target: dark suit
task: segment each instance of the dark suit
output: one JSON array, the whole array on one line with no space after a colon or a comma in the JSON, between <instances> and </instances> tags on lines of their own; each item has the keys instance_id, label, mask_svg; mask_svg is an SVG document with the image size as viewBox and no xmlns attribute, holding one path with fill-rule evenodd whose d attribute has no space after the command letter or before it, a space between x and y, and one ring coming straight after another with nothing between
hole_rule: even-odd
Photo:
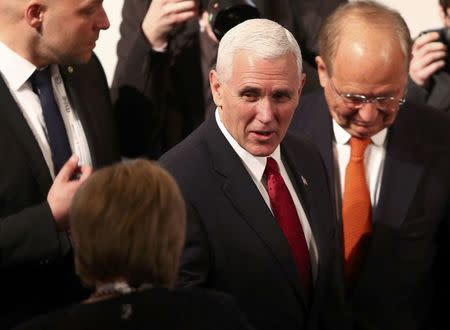
<instances>
[{"instance_id":1,"label":"dark suit","mask_svg":"<svg viewBox=\"0 0 450 330\"><path fill-rule=\"evenodd\" d=\"M106 329L110 330L119 329L196 330L250 330L248 322L234 300L229 296L221 293L202 290L180 290L170 291L164 288L155 288L133 293L91 304L79 304L63 310L38 317L27 323L20 326L16 330L29 330L36 329L55 330Z\"/></svg>"},{"instance_id":2,"label":"dark suit","mask_svg":"<svg viewBox=\"0 0 450 330\"><path fill-rule=\"evenodd\" d=\"M240 159L221 132L214 118L210 118L185 140L162 157L159 162L174 175L180 186L188 205L188 218L187 241L181 263L180 286L197 285L216 289L233 295L256 329L315 329L319 321L325 321L321 308L333 283L333 265L336 237L335 227L326 178L319 155L314 148L303 140L286 136L281 146L282 158L308 218L318 249L319 260L318 273L311 305L306 301L288 243L270 210Z\"/></svg>"},{"instance_id":3,"label":"dark suit","mask_svg":"<svg viewBox=\"0 0 450 330\"><path fill-rule=\"evenodd\" d=\"M401 109L395 122L388 132L385 163L378 204L373 213L373 232L366 260L362 267L359 279L349 297L358 329L406 329L410 330L427 329L449 329L447 313L443 308L449 295L448 281L449 253L450 192L450 117L444 113L406 104ZM332 142L334 138L331 119L325 99L322 92L315 95L304 97L300 108L295 114L290 127L291 133L306 133L317 145L327 168L331 185L336 185L332 147Z\"/></svg>"},{"instance_id":4,"label":"dark suit","mask_svg":"<svg viewBox=\"0 0 450 330\"><path fill-rule=\"evenodd\" d=\"M46 201L52 178L38 144L22 113L0 75L0 152L3 156L0 168L0 286L2 305L0 312L0 328L5 328L9 325L35 314L50 310L81 298L80 286L74 275L70 243L65 233L58 233L49 205ZM94 167L100 167L118 160L120 156L115 126L106 78L98 60L95 56L88 64L73 67L72 73L65 67L59 68L72 106L78 113L84 129L91 153Z\"/></svg>"}]
</instances>

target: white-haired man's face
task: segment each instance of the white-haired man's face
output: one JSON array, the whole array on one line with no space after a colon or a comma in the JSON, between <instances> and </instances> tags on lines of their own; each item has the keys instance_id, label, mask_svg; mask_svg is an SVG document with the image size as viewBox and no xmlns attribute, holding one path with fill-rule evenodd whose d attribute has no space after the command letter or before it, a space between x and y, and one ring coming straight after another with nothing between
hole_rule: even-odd
<instances>
[{"instance_id":1,"label":"white-haired man's face","mask_svg":"<svg viewBox=\"0 0 450 330\"><path fill-rule=\"evenodd\" d=\"M247 51L238 51L233 60L233 71L229 79L225 81L219 81L216 71L212 71L210 76L211 88L215 102L219 109L220 118L228 131L239 144L243 148L255 156L269 156L281 142L285 135L294 112L298 104L301 91L304 81L298 74L296 58L293 54L287 54L274 59L262 59Z\"/></svg>"}]
</instances>

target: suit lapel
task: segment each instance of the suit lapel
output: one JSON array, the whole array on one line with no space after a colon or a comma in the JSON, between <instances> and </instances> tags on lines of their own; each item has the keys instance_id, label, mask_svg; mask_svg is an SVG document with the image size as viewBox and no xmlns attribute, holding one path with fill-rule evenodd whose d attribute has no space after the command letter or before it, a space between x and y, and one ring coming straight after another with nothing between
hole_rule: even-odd
<instances>
[{"instance_id":1,"label":"suit lapel","mask_svg":"<svg viewBox=\"0 0 450 330\"><path fill-rule=\"evenodd\" d=\"M404 112L409 110L405 108L401 110L395 123L390 130L387 143L386 156L379 200L374 215L374 223L380 223L387 224L396 228L400 227L405 219L424 168L417 159L421 152L420 141L417 141L414 136L407 127L408 120L404 117ZM414 127L421 127L419 124Z\"/></svg>"},{"instance_id":2,"label":"suit lapel","mask_svg":"<svg viewBox=\"0 0 450 330\"><path fill-rule=\"evenodd\" d=\"M84 81L87 76L82 77L79 72L80 67L66 66L67 67L61 66L59 71L64 82L64 87L68 98L72 108L76 112L80 119L89 147L94 168L97 163L96 155L99 154L96 152L97 146L96 140L93 135L95 131L94 123L95 123L94 117L91 117L96 113L95 109L91 109L90 103L86 96L94 94L83 92L86 85Z\"/></svg>"},{"instance_id":3,"label":"suit lapel","mask_svg":"<svg viewBox=\"0 0 450 330\"><path fill-rule=\"evenodd\" d=\"M283 141L282 148L284 157L292 175L290 177L305 211L316 243L319 257L319 261L317 271L317 278L315 284L314 296L317 297L321 296L321 289L328 285L323 281L328 280L326 273L321 269L324 263L325 265L330 257L330 243L333 239L334 231L329 231L330 225L322 220L330 221L322 218L318 211L322 204L328 201L320 200L314 200L314 196L311 188L315 183L311 178L314 172L321 171L321 168L314 168L310 167L310 163L304 159L300 159L298 155L303 155L303 153L299 152L298 147L291 144L291 138L288 134Z\"/></svg>"},{"instance_id":4,"label":"suit lapel","mask_svg":"<svg viewBox=\"0 0 450 330\"><path fill-rule=\"evenodd\" d=\"M14 137L18 140L24 151L24 153L28 159L29 167L37 181L43 196L47 196L48 190L52 183L52 178L49 170L41 151L40 147L21 110L16 103L2 77L0 75L0 112L1 122L10 127L11 131L15 132Z\"/></svg>"},{"instance_id":5,"label":"suit lapel","mask_svg":"<svg viewBox=\"0 0 450 330\"><path fill-rule=\"evenodd\" d=\"M317 146L319 150L326 168L330 186L333 196L334 196L335 177L334 168L334 160L332 148L332 141L334 140L331 117L328 110L328 106L322 92L320 96L312 98L304 98L305 102L302 102L300 107L295 115L301 117L297 119L294 119L300 130ZM312 102L308 101L312 99Z\"/></svg>"},{"instance_id":6,"label":"suit lapel","mask_svg":"<svg viewBox=\"0 0 450 330\"><path fill-rule=\"evenodd\" d=\"M232 148L219 129L213 116L206 124L206 142L211 155L214 170L223 178L223 183L222 188L224 193L241 216L243 220L253 229L256 234L263 242L278 264L283 270L289 282L306 309L306 299L299 280L293 258L288 244L281 230L267 205L239 157Z\"/></svg>"}]
</instances>

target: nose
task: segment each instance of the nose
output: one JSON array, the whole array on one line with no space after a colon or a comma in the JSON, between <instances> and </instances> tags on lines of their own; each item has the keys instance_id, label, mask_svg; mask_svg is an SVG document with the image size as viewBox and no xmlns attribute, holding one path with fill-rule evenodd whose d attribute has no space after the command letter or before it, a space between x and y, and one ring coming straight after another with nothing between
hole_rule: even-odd
<instances>
[{"instance_id":1,"label":"nose","mask_svg":"<svg viewBox=\"0 0 450 330\"><path fill-rule=\"evenodd\" d=\"M258 103L257 108L257 119L261 122L266 124L271 122L274 118L274 108L271 101L267 98L261 98Z\"/></svg>"},{"instance_id":2,"label":"nose","mask_svg":"<svg viewBox=\"0 0 450 330\"><path fill-rule=\"evenodd\" d=\"M362 121L367 122L371 122L375 120L378 115L378 110L375 103L373 102L362 103L361 107L358 112L358 115Z\"/></svg>"},{"instance_id":3,"label":"nose","mask_svg":"<svg viewBox=\"0 0 450 330\"><path fill-rule=\"evenodd\" d=\"M107 15L105 10L103 6L101 6L99 12L97 24L97 27L101 30L105 30L109 28L110 27L110 23Z\"/></svg>"}]
</instances>

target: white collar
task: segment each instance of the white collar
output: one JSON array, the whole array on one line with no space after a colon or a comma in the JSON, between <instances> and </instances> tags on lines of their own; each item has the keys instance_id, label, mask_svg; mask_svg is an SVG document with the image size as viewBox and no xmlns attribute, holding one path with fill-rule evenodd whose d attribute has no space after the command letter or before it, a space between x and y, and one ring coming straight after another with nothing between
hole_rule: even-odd
<instances>
[{"instance_id":1,"label":"white collar","mask_svg":"<svg viewBox=\"0 0 450 330\"><path fill-rule=\"evenodd\" d=\"M261 181L265 170L267 161L267 157L273 157L281 167L281 157L280 146L278 146L271 155L262 157L256 156L253 155L239 145L237 141L231 135L223 124L220 117L218 108L216 108L215 114L215 118L220 130L223 134L234 150L241 159L246 167L250 172L250 173L256 180Z\"/></svg>"},{"instance_id":2,"label":"white collar","mask_svg":"<svg viewBox=\"0 0 450 330\"><path fill-rule=\"evenodd\" d=\"M349 133L344 129L333 119L332 118L333 126L333 130L336 143L344 145L348 143L351 137L351 134ZM387 134L387 128L382 129L382 130L371 137L371 142L376 145L379 146L383 146L386 140Z\"/></svg>"},{"instance_id":3,"label":"white collar","mask_svg":"<svg viewBox=\"0 0 450 330\"><path fill-rule=\"evenodd\" d=\"M0 71L8 86L12 90L17 90L23 86L36 69L36 66L12 50L2 42L0 40Z\"/></svg>"}]
</instances>

